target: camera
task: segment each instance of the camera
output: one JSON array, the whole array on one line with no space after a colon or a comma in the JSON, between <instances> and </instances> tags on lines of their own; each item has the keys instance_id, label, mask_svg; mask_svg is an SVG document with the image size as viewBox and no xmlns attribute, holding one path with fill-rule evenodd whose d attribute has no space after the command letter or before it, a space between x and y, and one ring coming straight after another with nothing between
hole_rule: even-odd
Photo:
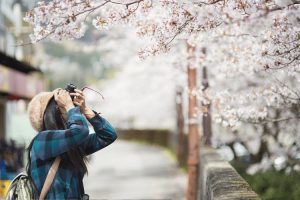
<instances>
[{"instance_id":1,"label":"camera","mask_svg":"<svg viewBox=\"0 0 300 200\"><path fill-rule=\"evenodd\" d=\"M69 83L65 89L67 91L70 93L75 93L75 89L76 89L78 88L74 85L75 84ZM74 96L71 96L73 102L74 99Z\"/></svg>"}]
</instances>

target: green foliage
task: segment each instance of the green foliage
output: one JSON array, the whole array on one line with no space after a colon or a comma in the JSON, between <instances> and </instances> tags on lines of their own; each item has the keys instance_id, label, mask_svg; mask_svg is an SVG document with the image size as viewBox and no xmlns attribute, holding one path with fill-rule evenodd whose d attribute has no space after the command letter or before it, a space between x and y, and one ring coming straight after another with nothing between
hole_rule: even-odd
<instances>
[{"instance_id":1,"label":"green foliage","mask_svg":"<svg viewBox=\"0 0 300 200\"><path fill-rule=\"evenodd\" d=\"M287 175L284 171L277 171L273 170L265 172L256 173L255 175L250 175L246 174L245 169L246 169L246 165L238 161L233 161L235 162L230 163L235 167L238 172L251 186L256 193L260 195L263 200L300 200L300 173L294 171Z\"/></svg>"}]
</instances>

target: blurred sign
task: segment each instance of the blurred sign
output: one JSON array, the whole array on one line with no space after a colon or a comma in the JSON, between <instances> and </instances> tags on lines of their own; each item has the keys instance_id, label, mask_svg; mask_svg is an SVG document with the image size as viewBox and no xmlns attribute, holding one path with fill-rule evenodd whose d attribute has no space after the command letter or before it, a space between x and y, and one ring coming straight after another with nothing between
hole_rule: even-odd
<instances>
[{"instance_id":1,"label":"blurred sign","mask_svg":"<svg viewBox=\"0 0 300 200\"><path fill-rule=\"evenodd\" d=\"M11 95L26 98L31 98L36 94L40 92L44 89L44 86L43 81L36 78L29 74L25 74L12 69L9 69L1 65L0 66L0 92L3 92L11 94Z\"/></svg>"},{"instance_id":2,"label":"blurred sign","mask_svg":"<svg viewBox=\"0 0 300 200\"><path fill-rule=\"evenodd\" d=\"M7 92L9 91L9 71L8 69L3 67L0 64L0 91Z\"/></svg>"},{"instance_id":3,"label":"blurred sign","mask_svg":"<svg viewBox=\"0 0 300 200\"><path fill-rule=\"evenodd\" d=\"M8 190L9 186L11 182L11 180L0 180L0 198L4 198L5 197Z\"/></svg>"}]
</instances>

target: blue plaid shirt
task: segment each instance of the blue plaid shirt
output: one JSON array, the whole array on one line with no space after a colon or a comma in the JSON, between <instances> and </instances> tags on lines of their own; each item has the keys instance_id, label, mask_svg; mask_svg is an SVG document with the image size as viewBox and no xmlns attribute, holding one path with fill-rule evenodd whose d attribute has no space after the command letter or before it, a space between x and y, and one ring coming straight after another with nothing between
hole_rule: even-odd
<instances>
[{"instance_id":1,"label":"blue plaid shirt","mask_svg":"<svg viewBox=\"0 0 300 200\"><path fill-rule=\"evenodd\" d=\"M89 120L94 129L95 133L89 135L89 131L87 121L85 117L81 112L79 107L74 107L68 111L68 119L67 123L68 129L64 130L48 130L39 132L34 141L31 151L31 175L38 191L39 195L42 189L45 180L49 170L56 157L59 156L62 158L59 168L48 193L47 194L46 199L80 199L80 186L85 172L77 172L73 170L71 165L64 159L67 155L66 152L72 148L81 146L87 156L107 146L116 140L117 136L116 132L109 122L98 114Z\"/></svg>"}]
</instances>

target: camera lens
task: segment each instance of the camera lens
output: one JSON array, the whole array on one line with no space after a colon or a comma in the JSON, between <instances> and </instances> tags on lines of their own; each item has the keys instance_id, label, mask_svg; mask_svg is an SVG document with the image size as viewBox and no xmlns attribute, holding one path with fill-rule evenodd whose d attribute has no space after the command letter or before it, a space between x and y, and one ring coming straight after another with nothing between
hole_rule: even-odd
<instances>
[{"instance_id":1,"label":"camera lens","mask_svg":"<svg viewBox=\"0 0 300 200\"><path fill-rule=\"evenodd\" d=\"M74 84L70 83L69 83L65 89L67 91L70 93L75 93L75 89L77 88ZM72 100L74 100L74 96L71 96Z\"/></svg>"}]
</instances>

